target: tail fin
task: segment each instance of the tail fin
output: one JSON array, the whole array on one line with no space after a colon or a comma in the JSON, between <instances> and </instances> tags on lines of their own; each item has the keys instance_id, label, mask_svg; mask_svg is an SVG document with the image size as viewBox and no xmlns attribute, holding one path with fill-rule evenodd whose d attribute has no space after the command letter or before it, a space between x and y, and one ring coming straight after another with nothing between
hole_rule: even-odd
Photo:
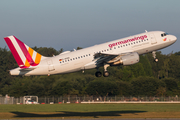
<instances>
[{"instance_id":1,"label":"tail fin","mask_svg":"<svg viewBox=\"0 0 180 120\"><path fill-rule=\"evenodd\" d=\"M6 37L4 38L6 42L14 57L16 61L20 68L29 68L31 66L37 66L40 62L42 60L43 56L38 53L28 46L19 40L14 36L8 36L10 37Z\"/></svg>"}]
</instances>

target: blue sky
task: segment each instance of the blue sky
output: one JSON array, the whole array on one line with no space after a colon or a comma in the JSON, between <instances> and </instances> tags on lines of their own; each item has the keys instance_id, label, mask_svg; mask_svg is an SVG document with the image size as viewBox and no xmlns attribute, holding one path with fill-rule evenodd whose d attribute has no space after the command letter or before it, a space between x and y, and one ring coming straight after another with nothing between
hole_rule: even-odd
<instances>
[{"instance_id":1,"label":"blue sky","mask_svg":"<svg viewBox=\"0 0 180 120\"><path fill-rule=\"evenodd\" d=\"M39 47L52 47L58 50L62 48L65 50L72 50L78 47L83 47L83 48L113 40L125 37L144 32L144 30L152 31L155 30L159 30L167 32L174 35L178 38L177 42L171 46L161 50L163 54L167 54L173 51L175 52L180 51L179 47L180 43L179 41L180 35L180 0L112 0L28 0L0 0L0 47L5 48L3 47L7 46L3 38L10 35L14 35L29 46L32 47L36 46Z\"/></svg>"}]
</instances>

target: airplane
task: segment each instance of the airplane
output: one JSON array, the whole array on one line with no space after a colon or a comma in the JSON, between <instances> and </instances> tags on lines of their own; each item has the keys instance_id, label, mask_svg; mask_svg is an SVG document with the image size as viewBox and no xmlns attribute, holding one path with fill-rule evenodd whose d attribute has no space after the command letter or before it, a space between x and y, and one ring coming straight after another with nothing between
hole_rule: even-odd
<instances>
[{"instance_id":1,"label":"airplane","mask_svg":"<svg viewBox=\"0 0 180 120\"><path fill-rule=\"evenodd\" d=\"M140 34L134 35L124 38L89 47L83 49L71 51L66 51L56 56L50 57L46 57L38 53L28 46L22 42L14 36L9 36L4 38L16 61L19 67L14 69L10 70L10 75L21 75L25 76L36 75L45 75L62 74L80 71L85 72L83 70L96 68L97 70L95 74L96 77L101 77L102 73L99 71L99 67L104 67L103 76L108 78L109 74L107 70L108 66L126 65L130 65L135 64L139 62L139 55L151 52L156 62L159 60L156 57L156 50L162 49L175 43L177 39L176 36L168 34L162 31L151 31L149 32L145 30L145 32Z\"/></svg>"}]
</instances>

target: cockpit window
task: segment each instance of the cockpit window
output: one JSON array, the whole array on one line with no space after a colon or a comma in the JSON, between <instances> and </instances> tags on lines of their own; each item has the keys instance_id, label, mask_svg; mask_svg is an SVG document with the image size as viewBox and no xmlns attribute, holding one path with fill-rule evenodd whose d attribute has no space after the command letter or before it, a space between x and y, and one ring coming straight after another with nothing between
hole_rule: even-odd
<instances>
[{"instance_id":1,"label":"cockpit window","mask_svg":"<svg viewBox=\"0 0 180 120\"><path fill-rule=\"evenodd\" d=\"M161 37L163 37L169 34L167 33L163 33L162 35L161 33Z\"/></svg>"}]
</instances>

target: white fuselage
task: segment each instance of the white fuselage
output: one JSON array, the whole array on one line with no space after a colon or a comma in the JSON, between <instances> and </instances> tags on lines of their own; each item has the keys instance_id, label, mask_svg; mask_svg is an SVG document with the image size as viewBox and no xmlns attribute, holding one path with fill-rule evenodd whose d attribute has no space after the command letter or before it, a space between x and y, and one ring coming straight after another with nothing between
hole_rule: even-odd
<instances>
[{"instance_id":1,"label":"white fuselage","mask_svg":"<svg viewBox=\"0 0 180 120\"><path fill-rule=\"evenodd\" d=\"M28 75L43 75L60 74L73 72L81 70L89 69L97 67L96 60L94 57L95 54L99 53L111 55L119 55L125 53L133 52L137 52L138 54L142 54L158 50L166 47L174 43L177 39L175 36L171 35L162 36L160 35L164 33L163 31L154 31L150 32L147 32L135 35L120 39L108 42L79 50L70 52L65 52L59 55L52 57L48 57L40 62L41 63L37 66L28 71L28 70L24 71L20 71L20 68L17 68L10 71L11 74Z\"/></svg>"}]
</instances>

